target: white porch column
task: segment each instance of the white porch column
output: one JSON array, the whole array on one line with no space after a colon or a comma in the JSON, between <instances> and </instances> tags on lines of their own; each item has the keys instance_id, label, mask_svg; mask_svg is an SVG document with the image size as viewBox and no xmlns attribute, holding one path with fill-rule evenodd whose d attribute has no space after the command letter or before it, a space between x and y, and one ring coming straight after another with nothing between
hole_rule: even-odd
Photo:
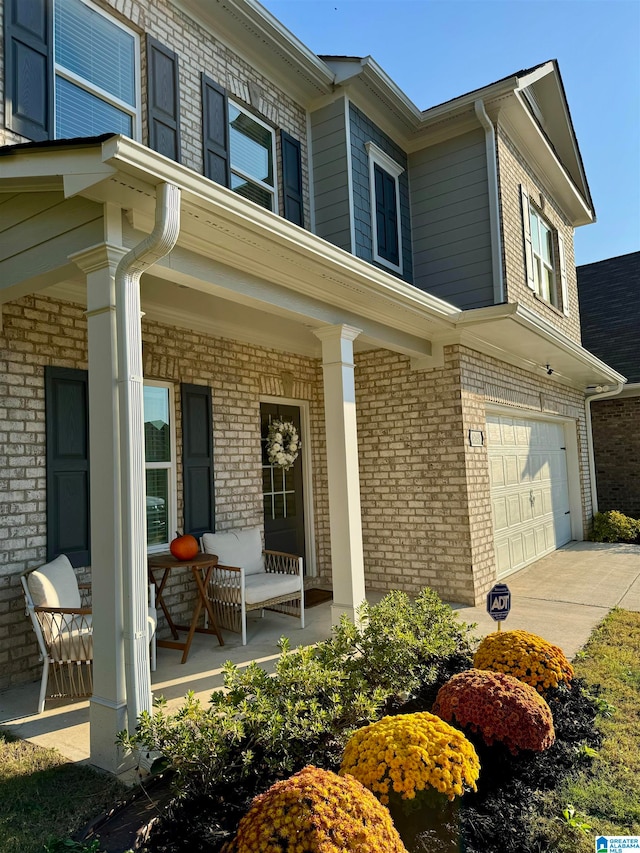
<instances>
[{"instance_id":1,"label":"white porch column","mask_svg":"<svg viewBox=\"0 0 640 853\"><path fill-rule=\"evenodd\" d=\"M365 599L365 594L356 416L353 347L353 342L361 330L345 325L337 325L315 330L314 334L322 341L322 348L329 501L333 591L332 622L337 625L343 612L355 622L357 609Z\"/></svg>"},{"instance_id":2,"label":"white porch column","mask_svg":"<svg viewBox=\"0 0 640 853\"><path fill-rule=\"evenodd\" d=\"M93 606L94 690L90 703L90 750L92 763L114 773L122 764L123 756L115 744L117 733L127 727L123 617L121 530L120 428L117 377L117 357L115 279L116 267L126 250L102 243L70 258L85 272L87 280L87 313L89 364L90 505L91 509L92 597Z\"/></svg>"}]
</instances>

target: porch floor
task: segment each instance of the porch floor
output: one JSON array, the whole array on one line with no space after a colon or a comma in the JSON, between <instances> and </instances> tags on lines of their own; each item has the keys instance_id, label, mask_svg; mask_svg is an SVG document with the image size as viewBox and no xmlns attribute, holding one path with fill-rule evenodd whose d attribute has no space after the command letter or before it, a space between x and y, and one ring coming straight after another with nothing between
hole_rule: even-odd
<instances>
[{"instance_id":1,"label":"porch floor","mask_svg":"<svg viewBox=\"0 0 640 853\"><path fill-rule=\"evenodd\" d=\"M512 608L504 629L526 629L562 647L569 659L583 646L596 624L615 606L640 612L640 546L573 542L505 579L512 593ZM180 664L180 652L168 649L158 649L158 667L151 677L154 696L163 695L173 710L180 706L187 691L191 690L206 703L211 692L222 685L222 666L229 659L242 668L253 660L271 672L278 657L278 640L282 635L289 636L292 646L313 644L329 637L331 630L331 604L325 603L305 610L305 630L291 617L266 611L263 619L251 613L248 624L248 645L243 647L239 635L223 631L225 647L219 647L215 636L195 634L187 664ZM89 761L89 701L48 701L44 714L35 715L39 690L39 680L0 693L0 723L16 735L42 746L55 748L72 761ZM461 619L469 623L477 623L476 635L483 636L495 629L495 624L486 612L485 604L475 607L453 604ZM384 593L370 590L366 598L372 603L378 602Z\"/></svg>"}]
</instances>

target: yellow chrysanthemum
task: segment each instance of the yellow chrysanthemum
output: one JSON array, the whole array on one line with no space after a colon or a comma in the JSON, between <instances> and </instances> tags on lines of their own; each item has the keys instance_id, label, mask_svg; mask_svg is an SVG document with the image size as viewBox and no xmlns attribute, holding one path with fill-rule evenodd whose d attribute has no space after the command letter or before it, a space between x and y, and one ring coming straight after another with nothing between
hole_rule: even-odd
<instances>
[{"instance_id":1,"label":"yellow chrysanthemum","mask_svg":"<svg viewBox=\"0 0 640 853\"><path fill-rule=\"evenodd\" d=\"M474 657L474 667L478 669L498 671L513 676L535 688L540 694L549 689L557 687L562 682L570 683L574 674L573 668L560 648L549 643L537 635L521 630L492 633L483 639Z\"/></svg>"},{"instance_id":2,"label":"yellow chrysanthemum","mask_svg":"<svg viewBox=\"0 0 640 853\"><path fill-rule=\"evenodd\" d=\"M473 746L463 734L433 714L423 712L419 713L388 717L354 732L345 749L340 774L351 774L377 795L382 803L388 804L391 791L401 794L402 799L413 799L419 791L432 788L442 792L451 800L463 794L466 787L475 790L479 771L479 761ZM379 759L382 743L386 746L384 762Z\"/></svg>"},{"instance_id":3,"label":"yellow chrysanthemum","mask_svg":"<svg viewBox=\"0 0 640 853\"><path fill-rule=\"evenodd\" d=\"M222 853L324 853L407 853L388 812L364 786L350 775L338 776L332 772L308 766L288 779L276 783L265 793L255 798L249 810L240 822L236 837L224 846Z\"/></svg>"}]
</instances>

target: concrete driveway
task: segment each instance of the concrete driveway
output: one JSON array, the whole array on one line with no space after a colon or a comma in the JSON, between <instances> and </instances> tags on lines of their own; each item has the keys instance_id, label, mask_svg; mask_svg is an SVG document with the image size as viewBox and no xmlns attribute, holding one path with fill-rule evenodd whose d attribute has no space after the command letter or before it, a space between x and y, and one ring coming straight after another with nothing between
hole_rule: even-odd
<instances>
[{"instance_id":1,"label":"concrete driveway","mask_svg":"<svg viewBox=\"0 0 640 853\"><path fill-rule=\"evenodd\" d=\"M539 635L562 648L568 658L572 659L585 643L596 625L614 607L640 612L640 547L636 545L583 542L573 542L503 580L510 589L512 602L509 617L502 624L502 630L523 629ZM477 633L483 636L497 629L496 623L488 616L485 606L475 607L452 605L464 621L478 623Z\"/></svg>"}]
</instances>

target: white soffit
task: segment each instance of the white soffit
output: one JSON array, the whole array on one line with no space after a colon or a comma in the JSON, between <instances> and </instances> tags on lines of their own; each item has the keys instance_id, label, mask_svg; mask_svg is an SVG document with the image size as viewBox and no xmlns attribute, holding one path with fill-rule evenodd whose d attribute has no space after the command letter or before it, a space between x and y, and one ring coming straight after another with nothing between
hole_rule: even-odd
<instances>
[{"instance_id":1,"label":"white soffit","mask_svg":"<svg viewBox=\"0 0 640 853\"><path fill-rule=\"evenodd\" d=\"M520 366L540 376L550 375L553 380L583 390L589 386L625 382L623 376L527 308L516 303L466 311L456 324L461 343L514 365Z\"/></svg>"}]
</instances>

